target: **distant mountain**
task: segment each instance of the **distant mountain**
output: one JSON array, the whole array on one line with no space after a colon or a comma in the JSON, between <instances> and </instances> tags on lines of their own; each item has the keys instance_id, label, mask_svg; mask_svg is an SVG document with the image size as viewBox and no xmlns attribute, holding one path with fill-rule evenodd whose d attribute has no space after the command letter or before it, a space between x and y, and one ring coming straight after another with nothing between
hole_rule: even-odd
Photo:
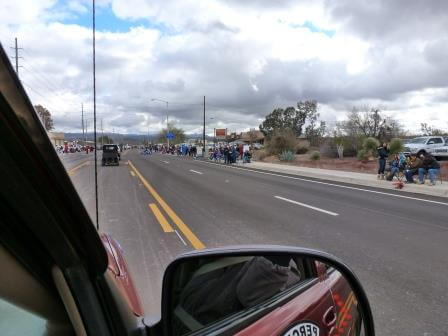
<instances>
[{"instance_id":1,"label":"distant mountain","mask_svg":"<svg viewBox=\"0 0 448 336\"><path fill-rule=\"evenodd\" d=\"M109 133L105 132L104 135L114 140L114 142L121 143L135 144L139 144L147 141L148 135L134 134L129 134ZM83 133L64 133L65 140L71 141L75 140L79 140L83 138ZM186 134L186 139L202 139L202 134L193 133L195 134ZM92 141L94 137L93 133L87 133L85 136L87 140ZM156 133L150 133L149 136L151 140L156 138L158 134ZM207 140L213 140L213 137L207 136L206 137ZM97 137L101 136L101 132L97 132Z\"/></svg>"}]
</instances>

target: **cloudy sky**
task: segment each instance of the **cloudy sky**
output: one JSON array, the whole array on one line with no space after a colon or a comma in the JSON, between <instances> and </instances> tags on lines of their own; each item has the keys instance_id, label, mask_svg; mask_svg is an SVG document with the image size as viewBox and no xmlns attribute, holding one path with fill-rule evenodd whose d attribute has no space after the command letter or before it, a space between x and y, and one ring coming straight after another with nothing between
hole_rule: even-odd
<instances>
[{"instance_id":1,"label":"cloudy sky","mask_svg":"<svg viewBox=\"0 0 448 336\"><path fill-rule=\"evenodd\" d=\"M263 117L275 108L293 105L299 100L316 99L320 105L321 118L331 125L344 118L346 111L355 105L379 105L402 122L409 130L418 130L420 121L448 129L448 0L356 0L276 0L97 0L97 110L105 131L136 133L156 132L165 124L167 112L171 121L189 132L202 132L202 99L206 95L207 133L213 133L213 128L226 127L233 131L240 131L258 126ZM81 103L83 103L89 129L93 128L91 0L23 0L18 1L2 1L0 5L0 40L6 50L13 56L14 37L18 38L20 50L20 77L34 103L46 106L54 116L56 129L64 131L81 131ZM164 103L151 98L169 101L168 109Z\"/></svg>"}]
</instances>

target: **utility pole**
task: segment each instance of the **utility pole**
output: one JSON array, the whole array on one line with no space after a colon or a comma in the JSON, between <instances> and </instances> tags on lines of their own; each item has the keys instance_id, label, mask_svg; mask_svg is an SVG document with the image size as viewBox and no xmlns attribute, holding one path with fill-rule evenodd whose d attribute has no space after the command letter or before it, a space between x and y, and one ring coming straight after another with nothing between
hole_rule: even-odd
<instances>
[{"instance_id":1,"label":"utility pole","mask_svg":"<svg viewBox=\"0 0 448 336\"><path fill-rule=\"evenodd\" d=\"M205 131L206 123L205 125L206 121L205 106L205 95L203 98L203 157L205 158L206 153L205 152L206 147L205 144L205 135L206 129Z\"/></svg>"},{"instance_id":2,"label":"utility pole","mask_svg":"<svg viewBox=\"0 0 448 336\"><path fill-rule=\"evenodd\" d=\"M24 48L19 48L17 38L15 38L15 47L12 48L15 50L15 57L12 57L15 59L15 63L16 73L18 77L19 75L19 68L18 59L23 57L19 57L18 55L18 51Z\"/></svg>"},{"instance_id":3,"label":"utility pole","mask_svg":"<svg viewBox=\"0 0 448 336\"><path fill-rule=\"evenodd\" d=\"M84 143L86 141L85 136L84 122L83 111L83 102L81 106L82 120L82 131Z\"/></svg>"},{"instance_id":4,"label":"utility pole","mask_svg":"<svg viewBox=\"0 0 448 336\"><path fill-rule=\"evenodd\" d=\"M169 128L168 113L168 101L166 101L167 115L167 140L168 150L170 146L170 139L168 138Z\"/></svg>"}]
</instances>

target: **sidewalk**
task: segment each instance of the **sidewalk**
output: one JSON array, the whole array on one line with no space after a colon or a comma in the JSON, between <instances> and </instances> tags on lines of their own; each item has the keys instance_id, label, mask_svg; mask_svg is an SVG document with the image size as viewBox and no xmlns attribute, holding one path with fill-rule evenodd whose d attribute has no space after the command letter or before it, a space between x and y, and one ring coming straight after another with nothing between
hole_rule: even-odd
<instances>
[{"instance_id":1,"label":"sidewalk","mask_svg":"<svg viewBox=\"0 0 448 336\"><path fill-rule=\"evenodd\" d=\"M403 190L396 189L392 182L377 179L376 175L372 174L361 173L333 170L313 168L271 163L252 161L251 163L237 164L240 166L279 173L283 173L334 181L348 183L364 186L374 187L410 193L415 193L434 196L444 197L448 197L448 182L444 181L442 185L438 179L435 186L428 186L429 181L427 180L425 185L411 184L404 184Z\"/></svg>"}]
</instances>

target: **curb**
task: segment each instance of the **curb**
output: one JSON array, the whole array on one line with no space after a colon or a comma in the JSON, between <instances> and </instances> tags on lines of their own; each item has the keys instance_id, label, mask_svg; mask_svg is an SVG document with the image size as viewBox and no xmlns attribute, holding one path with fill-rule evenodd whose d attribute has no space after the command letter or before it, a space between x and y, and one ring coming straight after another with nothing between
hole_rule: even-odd
<instances>
[{"instance_id":1,"label":"curb","mask_svg":"<svg viewBox=\"0 0 448 336\"><path fill-rule=\"evenodd\" d=\"M325 174L316 172L300 171L296 171L289 169L284 169L276 167L265 167L264 163L262 167L257 167L257 165L254 161L253 163L245 164L247 168L251 168L273 172L294 175L338 182L347 183L364 186L373 187L407 193L421 194L429 196L434 196L448 198L448 189L439 189L428 186L405 184L404 189L396 189L391 182L385 181L372 181L356 178L342 177L337 175ZM319 168L315 169L319 171Z\"/></svg>"}]
</instances>

